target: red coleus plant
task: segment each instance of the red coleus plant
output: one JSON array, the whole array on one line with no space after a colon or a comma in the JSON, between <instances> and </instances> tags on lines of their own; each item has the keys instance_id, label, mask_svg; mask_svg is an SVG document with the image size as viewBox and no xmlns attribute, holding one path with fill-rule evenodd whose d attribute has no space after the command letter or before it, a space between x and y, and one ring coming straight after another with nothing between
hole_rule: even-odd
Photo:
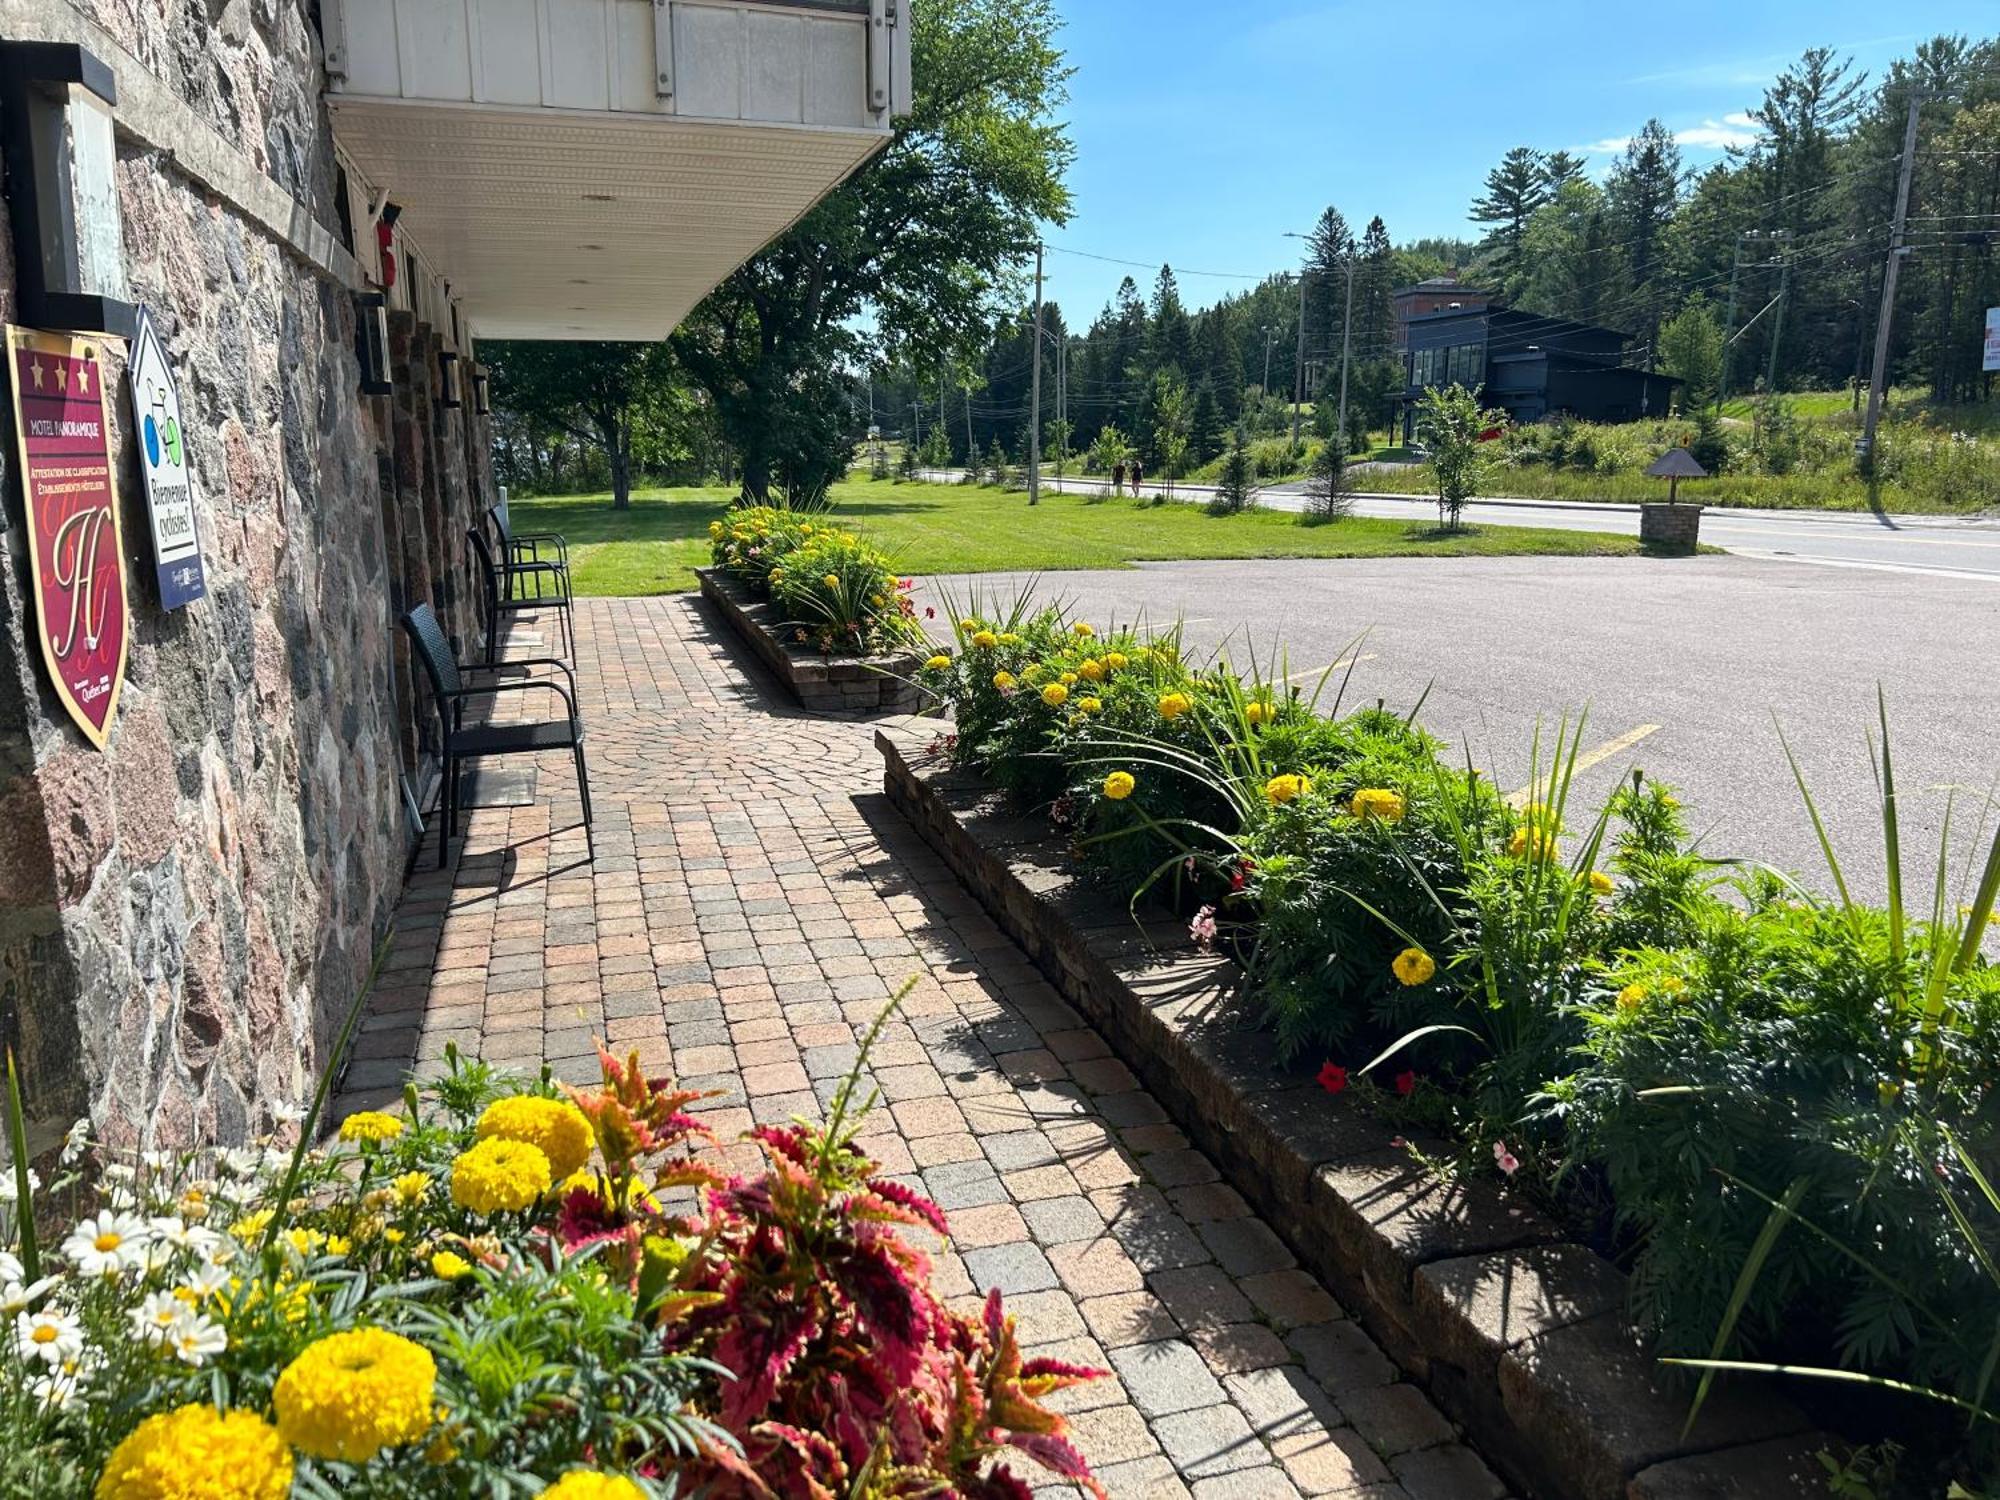
<instances>
[{"instance_id":1,"label":"red coleus plant","mask_svg":"<svg viewBox=\"0 0 2000 1500\"><path fill-rule=\"evenodd\" d=\"M605 1087L575 1096L596 1129L611 1180L565 1200L560 1233L567 1248L609 1243L659 1329L664 1351L704 1356L727 1370L712 1417L741 1443L741 1454L718 1447L674 1471L713 1500L845 1500L851 1496L1028 1500L1030 1489L1003 1461L1010 1448L1101 1498L1105 1494L1044 1397L1105 1372L1020 1355L1014 1323L995 1290L976 1319L948 1309L931 1287L931 1260L905 1231L947 1236L947 1219L931 1201L886 1178L854 1142L866 1105L853 1106L858 1077L891 1006L862 1045L861 1060L835 1097L827 1126L760 1127L747 1135L766 1159L756 1174L722 1176L691 1155L677 1155L656 1172L654 1189L699 1185L705 1190L697 1213L670 1216L638 1178L639 1162L707 1133L682 1110L694 1098L604 1054Z\"/></svg>"}]
</instances>

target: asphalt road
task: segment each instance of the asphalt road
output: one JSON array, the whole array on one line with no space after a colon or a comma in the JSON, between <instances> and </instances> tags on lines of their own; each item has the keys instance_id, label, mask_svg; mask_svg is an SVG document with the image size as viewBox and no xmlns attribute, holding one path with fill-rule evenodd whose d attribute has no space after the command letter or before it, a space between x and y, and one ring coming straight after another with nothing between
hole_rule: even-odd
<instances>
[{"instance_id":1,"label":"asphalt road","mask_svg":"<svg viewBox=\"0 0 2000 1500\"><path fill-rule=\"evenodd\" d=\"M1096 622L1182 623L1187 643L1312 688L1327 664L1356 657L1347 700L1406 708L1424 698L1420 720L1512 790L1526 786L1537 726L1546 744L1565 715L1586 714L1581 741L1592 764L1579 775L1573 811L1589 816L1632 765L1677 784L1710 854L1768 860L1827 890L1831 884L1778 736L1782 724L1857 890L1879 898L1884 888L1880 813L1868 752L1878 682L1888 693L1904 829L1905 877L1917 893L1929 892L1947 789L1956 787L1955 844L1964 858L2000 760L1995 731L2000 661L2000 592L1989 579L1946 572L1841 568L1713 555L1683 560L1588 558L1313 560L1144 564L1129 570L1043 574L1039 585ZM1027 580L1015 574L923 581L931 598L1009 597Z\"/></svg>"},{"instance_id":2,"label":"asphalt road","mask_svg":"<svg viewBox=\"0 0 2000 1500\"><path fill-rule=\"evenodd\" d=\"M2000 581L2000 519L1714 508L1703 514L1702 541L1742 556L1792 560L1815 565L1867 571L1914 571L1925 575ZM1517 525L1638 534L1638 508L1630 505L1492 498L1470 502L1466 518L1475 525ZM1428 521L1436 516L1435 501L1425 496L1376 495L1357 497L1356 514ZM1262 490L1259 502L1268 507L1296 511L1304 507L1302 487L1287 483ZM1103 493L1103 481L1069 479L1058 486L1067 492ZM1212 488L1182 485L1176 491L1191 500L1206 501Z\"/></svg>"}]
</instances>

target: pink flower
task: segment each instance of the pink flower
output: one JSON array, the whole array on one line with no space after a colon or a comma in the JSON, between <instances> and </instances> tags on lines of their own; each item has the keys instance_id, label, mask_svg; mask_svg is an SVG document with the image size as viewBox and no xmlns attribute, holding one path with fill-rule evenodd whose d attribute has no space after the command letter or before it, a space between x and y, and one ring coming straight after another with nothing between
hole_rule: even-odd
<instances>
[{"instance_id":1,"label":"pink flower","mask_svg":"<svg viewBox=\"0 0 2000 1500\"><path fill-rule=\"evenodd\" d=\"M1496 1141L1493 1150L1496 1165L1503 1175L1510 1177L1515 1174L1520 1165L1519 1161L1509 1150L1504 1141Z\"/></svg>"},{"instance_id":2,"label":"pink flower","mask_svg":"<svg viewBox=\"0 0 2000 1500\"><path fill-rule=\"evenodd\" d=\"M1197 870L1197 861L1191 853L1183 862L1184 873L1189 877L1193 877Z\"/></svg>"},{"instance_id":3,"label":"pink flower","mask_svg":"<svg viewBox=\"0 0 2000 1500\"><path fill-rule=\"evenodd\" d=\"M1347 1069L1327 1060L1317 1075L1318 1084L1328 1092L1336 1094L1344 1090L1347 1085Z\"/></svg>"},{"instance_id":4,"label":"pink flower","mask_svg":"<svg viewBox=\"0 0 2000 1500\"><path fill-rule=\"evenodd\" d=\"M1203 905L1189 924L1190 935L1199 948L1205 952L1211 950L1217 931L1215 919L1215 908L1211 905Z\"/></svg>"},{"instance_id":5,"label":"pink flower","mask_svg":"<svg viewBox=\"0 0 2000 1500\"><path fill-rule=\"evenodd\" d=\"M1390 1144L1392 1148L1400 1150L1405 1148L1407 1143L1404 1137L1399 1135L1392 1138Z\"/></svg>"},{"instance_id":6,"label":"pink flower","mask_svg":"<svg viewBox=\"0 0 2000 1500\"><path fill-rule=\"evenodd\" d=\"M1417 1074L1412 1070L1407 1070L1395 1076L1394 1083L1395 1091L1399 1096L1407 1097L1412 1094L1417 1082Z\"/></svg>"}]
</instances>

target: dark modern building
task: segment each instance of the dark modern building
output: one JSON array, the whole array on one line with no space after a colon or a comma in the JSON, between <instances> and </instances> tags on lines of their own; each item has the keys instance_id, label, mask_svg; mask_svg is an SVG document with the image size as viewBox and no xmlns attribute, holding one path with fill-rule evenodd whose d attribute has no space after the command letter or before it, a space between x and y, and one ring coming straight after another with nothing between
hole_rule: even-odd
<instances>
[{"instance_id":1,"label":"dark modern building","mask_svg":"<svg viewBox=\"0 0 2000 1500\"><path fill-rule=\"evenodd\" d=\"M1452 384L1481 388L1485 404L1506 410L1516 422L1527 423L1562 414L1597 422L1635 421L1668 414L1677 379L1626 363L1628 335L1612 329L1490 305L1478 293L1462 292L1458 305L1436 305L1450 294L1443 288L1422 287L1397 293L1397 339L1405 361L1407 386L1398 403L1405 437L1413 436L1415 407L1425 389Z\"/></svg>"}]
</instances>

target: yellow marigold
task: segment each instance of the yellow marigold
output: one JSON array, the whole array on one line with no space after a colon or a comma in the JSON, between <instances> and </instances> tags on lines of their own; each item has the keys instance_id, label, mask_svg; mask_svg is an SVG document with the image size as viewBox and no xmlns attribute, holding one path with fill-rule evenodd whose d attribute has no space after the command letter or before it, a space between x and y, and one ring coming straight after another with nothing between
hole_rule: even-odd
<instances>
[{"instance_id":1,"label":"yellow marigold","mask_svg":"<svg viewBox=\"0 0 2000 1500\"><path fill-rule=\"evenodd\" d=\"M431 1184L431 1178L425 1172L413 1171L395 1177L391 1184L398 1199L405 1205L414 1205L422 1199Z\"/></svg>"},{"instance_id":2,"label":"yellow marigold","mask_svg":"<svg viewBox=\"0 0 2000 1500\"><path fill-rule=\"evenodd\" d=\"M1062 706L1068 698L1069 688L1063 684L1059 682L1049 684L1043 688L1041 695L1042 701L1048 706L1053 708Z\"/></svg>"},{"instance_id":3,"label":"yellow marigold","mask_svg":"<svg viewBox=\"0 0 2000 1500\"><path fill-rule=\"evenodd\" d=\"M1022 637L1012 632L1001 632L997 638L1000 645L1005 646L1015 646L1022 644Z\"/></svg>"},{"instance_id":4,"label":"yellow marigold","mask_svg":"<svg viewBox=\"0 0 2000 1500\"><path fill-rule=\"evenodd\" d=\"M1045 675L1045 670L1041 664L1037 663L1026 666L1021 675L1021 680L1031 685L1039 683Z\"/></svg>"},{"instance_id":5,"label":"yellow marigold","mask_svg":"<svg viewBox=\"0 0 2000 1500\"><path fill-rule=\"evenodd\" d=\"M339 1127L339 1137L343 1142L376 1144L393 1140L403 1133L404 1125L400 1118L378 1111L362 1111L348 1117Z\"/></svg>"},{"instance_id":6,"label":"yellow marigold","mask_svg":"<svg viewBox=\"0 0 2000 1500\"><path fill-rule=\"evenodd\" d=\"M884 605L886 601L884 596L879 593L870 594L870 602L871 606L879 609Z\"/></svg>"},{"instance_id":7,"label":"yellow marigold","mask_svg":"<svg viewBox=\"0 0 2000 1500\"><path fill-rule=\"evenodd\" d=\"M838 575L830 573L823 576L822 583L830 590L837 590L840 583Z\"/></svg>"},{"instance_id":8,"label":"yellow marigold","mask_svg":"<svg viewBox=\"0 0 2000 1500\"><path fill-rule=\"evenodd\" d=\"M433 1426L436 1367L431 1353L413 1341L380 1328L361 1328L326 1336L304 1349L280 1374L272 1396L279 1432L291 1446L315 1457L355 1464L366 1463L384 1448L414 1442Z\"/></svg>"},{"instance_id":9,"label":"yellow marigold","mask_svg":"<svg viewBox=\"0 0 2000 1500\"><path fill-rule=\"evenodd\" d=\"M1116 771L1106 777L1102 786L1103 795L1110 800L1118 801L1129 797L1136 787L1136 779L1130 772Z\"/></svg>"},{"instance_id":10,"label":"yellow marigold","mask_svg":"<svg viewBox=\"0 0 2000 1500\"><path fill-rule=\"evenodd\" d=\"M1087 696L1079 699L1076 706L1081 713L1088 714L1095 714L1102 711L1102 700L1094 696Z\"/></svg>"},{"instance_id":11,"label":"yellow marigold","mask_svg":"<svg viewBox=\"0 0 2000 1500\"><path fill-rule=\"evenodd\" d=\"M97 1500L282 1500L291 1493L294 1459L277 1431L257 1414L244 1410L219 1411L203 1403L193 1403L146 1418L112 1450L94 1491Z\"/></svg>"},{"instance_id":12,"label":"yellow marigold","mask_svg":"<svg viewBox=\"0 0 2000 1500\"><path fill-rule=\"evenodd\" d=\"M1016 683L1016 679L1012 673L1004 670L995 673L992 679L993 686L1003 692L1014 687Z\"/></svg>"},{"instance_id":13,"label":"yellow marigold","mask_svg":"<svg viewBox=\"0 0 2000 1500\"><path fill-rule=\"evenodd\" d=\"M1259 726L1274 717L1274 713L1262 701L1252 700L1245 704L1244 713L1246 721L1253 727Z\"/></svg>"},{"instance_id":14,"label":"yellow marigold","mask_svg":"<svg viewBox=\"0 0 2000 1500\"><path fill-rule=\"evenodd\" d=\"M928 659L925 665L926 669L932 671L942 671L948 669L951 664L951 659L947 655L939 654Z\"/></svg>"},{"instance_id":15,"label":"yellow marigold","mask_svg":"<svg viewBox=\"0 0 2000 1500\"><path fill-rule=\"evenodd\" d=\"M998 637L989 631L981 630L972 635L972 644L976 647L983 649L990 649L998 645Z\"/></svg>"},{"instance_id":16,"label":"yellow marigold","mask_svg":"<svg viewBox=\"0 0 2000 1500\"><path fill-rule=\"evenodd\" d=\"M1350 800L1349 811L1353 817L1363 820L1377 820L1391 824L1400 822L1405 815L1406 805L1403 797L1393 790L1382 788L1364 788L1357 791Z\"/></svg>"},{"instance_id":17,"label":"yellow marigold","mask_svg":"<svg viewBox=\"0 0 2000 1500\"><path fill-rule=\"evenodd\" d=\"M1508 852L1512 857L1545 860L1555 857L1556 842L1553 836L1531 826L1524 826L1515 830L1509 841Z\"/></svg>"},{"instance_id":18,"label":"yellow marigold","mask_svg":"<svg viewBox=\"0 0 2000 1500\"><path fill-rule=\"evenodd\" d=\"M480 1141L454 1160L451 1179L451 1196L457 1205L482 1213L523 1209L533 1204L552 1184L549 1160L540 1149L525 1142L491 1138Z\"/></svg>"},{"instance_id":19,"label":"yellow marigold","mask_svg":"<svg viewBox=\"0 0 2000 1500\"><path fill-rule=\"evenodd\" d=\"M1400 952L1392 962L1392 971L1398 982L1407 987L1416 987L1429 982L1436 972L1435 962L1428 953L1418 947L1409 947Z\"/></svg>"},{"instance_id":20,"label":"yellow marigold","mask_svg":"<svg viewBox=\"0 0 2000 1500\"><path fill-rule=\"evenodd\" d=\"M1095 630L1088 622L1078 621L1073 624L1071 628L1074 635L1081 639L1087 639L1095 636Z\"/></svg>"},{"instance_id":21,"label":"yellow marigold","mask_svg":"<svg viewBox=\"0 0 2000 1500\"><path fill-rule=\"evenodd\" d=\"M976 631L981 627L977 619L967 618L960 621L960 627L966 631Z\"/></svg>"},{"instance_id":22,"label":"yellow marigold","mask_svg":"<svg viewBox=\"0 0 2000 1500\"><path fill-rule=\"evenodd\" d=\"M1172 721L1188 711L1192 706L1191 700L1184 693L1174 692L1163 696L1158 701L1158 711L1163 719Z\"/></svg>"},{"instance_id":23,"label":"yellow marigold","mask_svg":"<svg viewBox=\"0 0 2000 1500\"><path fill-rule=\"evenodd\" d=\"M1057 680L1066 687L1075 685L1080 678L1075 671L1063 671Z\"/></svg>"},{"instance_id":24,"label":"yellow marigold","mask_svg":"<svg viewBox=\"0 0 2000 1500\"><path fill-rule=\"evenodd\" d=\"M457 1280L469 1274L472 1268L471 1263L462 1256L448 1249L440 1249L431 1256L431 1269L436 1276L444 1280Z\"/></svg>"},{"instance_id":25,"label":"yellow marigold","mask_svg":"<svg viewBox=\"0 0 2000 1500\"><path fill-rule=\"evenodd\" d=\"M1128 665L1128 658L1121 652L1114 651L1106 654L1104 658L1104 665L1111 670L1120 670Z\"/></svg>"},{"instance_id":26,"label":"yellow marigold","mask_svg":"<svg viewBox=\"0 0 2000 1500\"><path fill-rule=\"evenodd\" d=\"M1616 1003L1619 1009L1628 1012L1636 1010L1643 1004L1649 993L1647 987L1642 983L1634 982L1623 987L1617 994Z\"/></svg>"},{"instance_id":27,"label":"yellow marigold","mask_svg":"<svg viewBox=\"0 0 2000 1500\"><path fill-rule=\"evenodd\" d=\"M709 528L709 533L712 538L719 538L724 535L726 529L721 521L711 521Z\"/></svg>"},{"instance_id":28,"label":"yellow marigold","mask_svg":"<svg viewBox=\"0 0 2000 1500\"><path fill-rule=\"evenodd\" d=\"M565 1178L587 1163L594 1145L594 1134L589 1121L578 1107L567 1100L529 1096L515 1096L496 1100L483 1112L477 1127L478 1138L518 1141L534 1147L542 1153L553 1181Z\"/></svg>"},{"instance_id":29,"label":"yellow marigold","mask_svg":"<svg viewBox=\"0 0 2000 1500\"><path fill-rule=\"evenodd\" d=\"M1587 879L1590 890L1597 895L1609 895L1615 890L1615 883L1609 875L1600 870L1593 869L1588 874Z\"/></svg>"},{"instance_id":30,"label":"yellow marigold","mask_svg":"<svg viewBox=\"0 0 2000 1500\"><path fill-rule=\"evenodd\" d=\"M1105 670L1104 664L1095 658L1087 659L1080 663L1077 672L1084 679L1094 682L1102 680Z\"/></svg>"},{"instance_id":31,"label":"yellow marigold","mask_svg":"<svg viewBox=\"0 0 2000 1500\"><path fill-rule=\"evenodd\" d=\"M565 1475L540 1492L540 1500L644 1500L644 1492L631 1480L622 1476L579 1470Z\"/></svg>"},{"instance_id":32,"label":"yellow marigold","mask_svg":"<svg viewBox=\"0 0 2000 1500\"><path fill-rule=\"evenodd\" d=\"M1281 774L1270 779L1265 789L1267 800L1274 805L1288 804L1310 790L1310 779L1303 776L1291 774Z\"/></svg>"}]
</instances>

